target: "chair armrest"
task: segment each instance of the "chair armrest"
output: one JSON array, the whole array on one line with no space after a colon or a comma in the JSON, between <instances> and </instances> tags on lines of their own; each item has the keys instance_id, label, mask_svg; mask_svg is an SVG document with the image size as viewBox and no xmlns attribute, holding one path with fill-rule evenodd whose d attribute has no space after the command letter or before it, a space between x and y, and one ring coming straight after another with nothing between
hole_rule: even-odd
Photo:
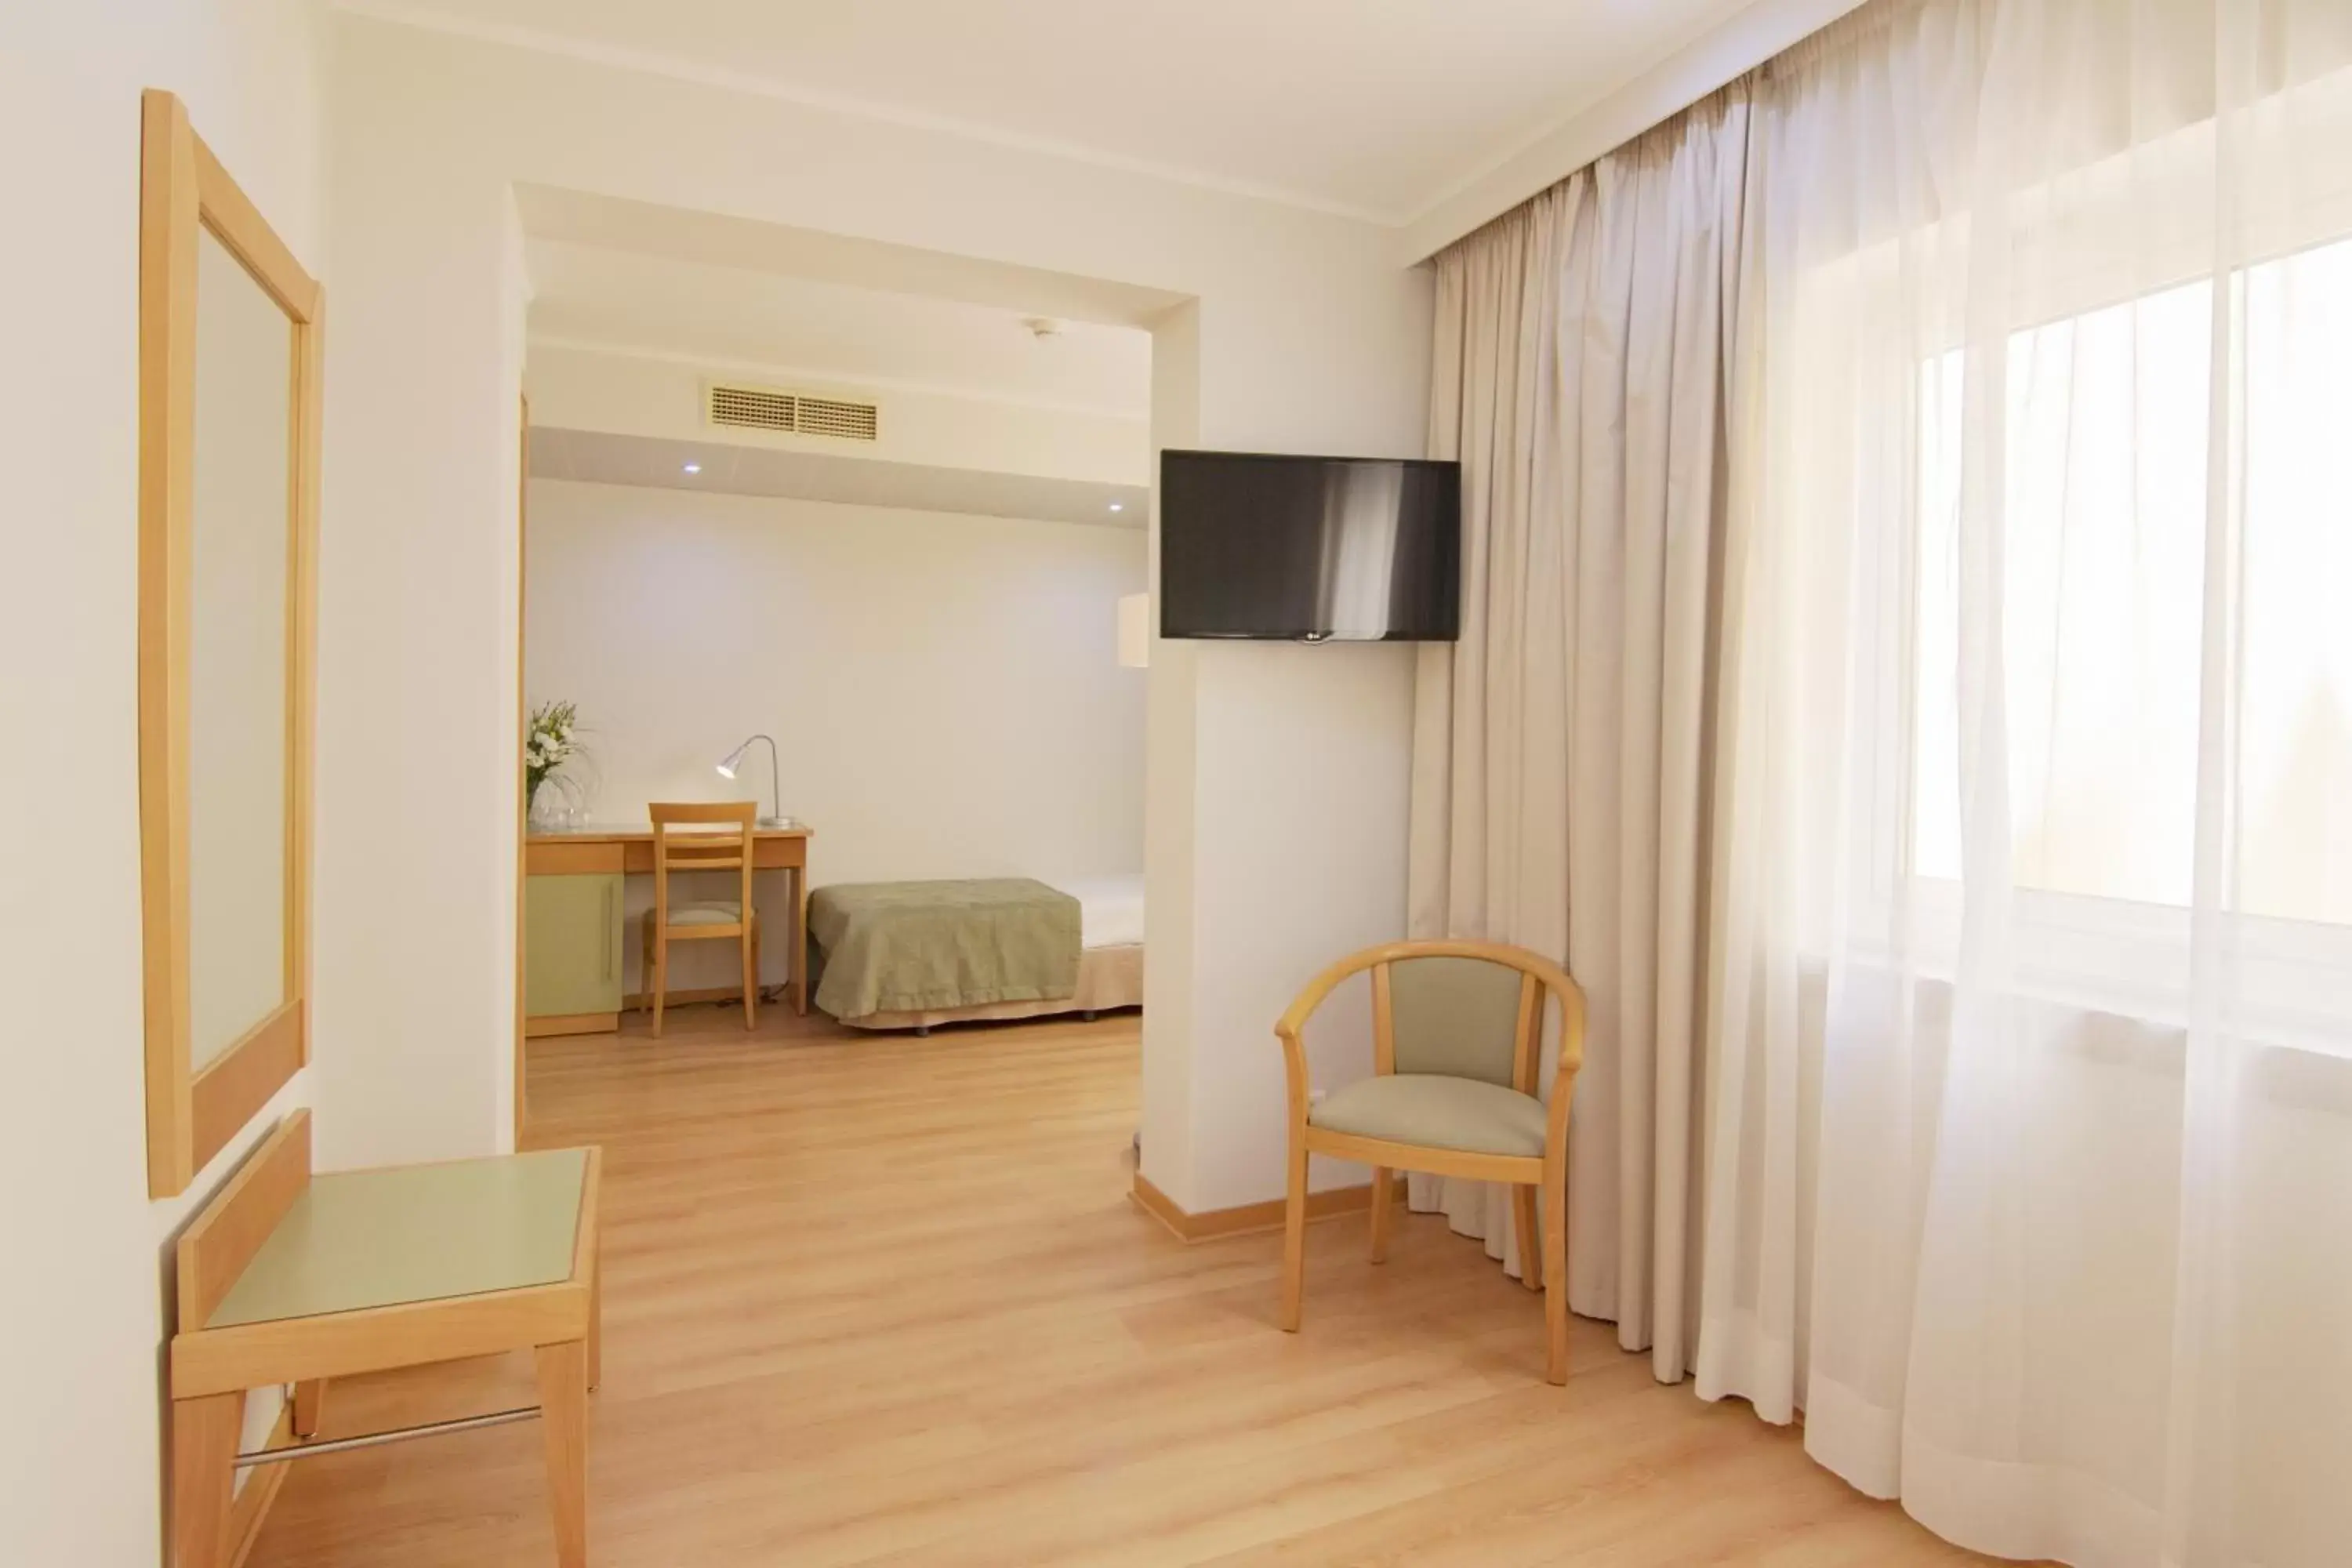
<instances>
[{"instance_id":1,"label":"chair armrest","mask_svg":"<svg viewBox=\"0 0 2352 1568\"><path fill-rule=\"evenodd\" d=\"M1289 1104L1293 1123L1304 1123L1310 1101L1311 1088L1302 1036L1307 1019L1342 981L1391 957L1389 946L1368 949L1339 959L1317 975L1304 987L1274 1026L1284 1050Z\"/></svg>"},{"instance_id":2,"label":"chair armrest","mask_svg":"<svg viewBox=\"0 0 2352 1568\"><path fill-rule=\"evenodd\" d=\"M1338 960L1314 977L1300 992L1275 1026L1276 1034L1288 1039L1297 1036L1311 1015L1341 982L1355 973L1372 967L1392 956L1391 944L1367 949Z\"/></svg>"},{"instance_id":3,"label":"chair armrest","mask_svg":"<svg viewBox=\"0 0 2352 1568\"><path fill-rule=\"evenodd\" d=\"M1561 1072L1556 1079L1546 1110L1547 1121L1545 1156L1548 1165L1554 1161L1560 1161L1563 1173L1576 1071L1572 1068Z\"/></svg>"},{"instance_id":4,"label":"chair armrest","mask_svg":"<svg viewBox=\"0 0 2352 1568\"><path fill-rule=\"evenodd\" d=\"M1565 1176L1567 1152L1566 1148L1574 1089L1583 1063L1586 1021L1583 991L1562 973L1553 989L1562 1009L1560 1041L1554 1082L1547 1110L1546 1168L1548 1187L1555 1192Z\"/></svg>"},{"instance_id":5,"label":"chair armrest","mask_svg":"<svg viewBox=\"0 0 2352 1568\"><path fill-rule=\"evenodd\" d=\"M1277 1026L1276 1032L1284 1051L1286 1095L1291 1122L1298 1124L1305 1122L1311 1102L1311 1086L1303 1043L1297 1029Z\"/></svg>"}]
</instances>

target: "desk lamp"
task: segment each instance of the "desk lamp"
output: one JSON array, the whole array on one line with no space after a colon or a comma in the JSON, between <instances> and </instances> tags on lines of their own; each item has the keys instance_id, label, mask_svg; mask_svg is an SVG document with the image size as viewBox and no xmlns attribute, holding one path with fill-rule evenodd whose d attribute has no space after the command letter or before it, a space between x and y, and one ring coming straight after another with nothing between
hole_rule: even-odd
<instances>
[{"instance_id":1,"label":"desk lamp","mask_svg":"<svg viewBox=\"0 0 2352 1568\"><path fill-rule=\"evenodd\" d=\"M766 742L771 753L772 803L776 808L770 816L760 819L759 826L780 826L784 823L781 811L780 783L780 768L775 743L767 734L755 734L742 742L715 765L720 776L731 780L735 778L743 757L755 742Z\"/></svg>"}]
</instances>

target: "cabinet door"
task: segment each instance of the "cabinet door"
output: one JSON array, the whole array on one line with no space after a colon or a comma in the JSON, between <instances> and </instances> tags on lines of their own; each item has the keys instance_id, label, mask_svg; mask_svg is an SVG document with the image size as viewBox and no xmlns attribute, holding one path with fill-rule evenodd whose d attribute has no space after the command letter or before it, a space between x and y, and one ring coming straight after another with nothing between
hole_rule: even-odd
<instances>
[{"instance_id":1,"label":"cabinet door","mask_svg":"<svg viewBox=\"0 0 2352 1568\"><path fill-rule=\"evenodd\" d=\"M618 873L536 875L527 879L525 999L527 1016L536 1017L618 1012L622 1001L621 945L623 877Z\"/></svg>"}]
</instances>

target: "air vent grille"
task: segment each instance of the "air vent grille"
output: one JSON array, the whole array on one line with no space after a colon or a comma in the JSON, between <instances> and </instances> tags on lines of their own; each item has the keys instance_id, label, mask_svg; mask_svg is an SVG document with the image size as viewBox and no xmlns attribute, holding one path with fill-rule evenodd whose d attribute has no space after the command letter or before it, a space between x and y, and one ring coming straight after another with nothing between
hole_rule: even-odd
<instances>
[{"instance_id":1,"label":"air vent grille","mask_svg":"<svg viewBox=\"0 0 2352 1568\"><path fill-rule=\"evenodd\" d=\"M877 440L878 409L876 405L803 395L798 399L796 428L800 434L817 435L866 441Z\"/></svg>"},{"instance_id":2,"label":"air vent grille","mask_svg":"<svg viewBox=\"0 0 2352 1568\"><path fill-rule=\"evenodd\" d=\"M792 432L796 427L798 399L792 395L759 388L730 385L712 385L709 393L709 419L710 424Z\"/></svg>"},{"instance_id":3,"label":"air vent grille","mask_svg":"<svg viewBox=\"0 0 2352 1568\"><path fill-rule=\"evenodd\" d=\"M733 384L711 384L707 387L706 417L709 425L870 442L878 439L878 406L875 404L800 394L775 388Z\"/></svg>"}]
</instances>

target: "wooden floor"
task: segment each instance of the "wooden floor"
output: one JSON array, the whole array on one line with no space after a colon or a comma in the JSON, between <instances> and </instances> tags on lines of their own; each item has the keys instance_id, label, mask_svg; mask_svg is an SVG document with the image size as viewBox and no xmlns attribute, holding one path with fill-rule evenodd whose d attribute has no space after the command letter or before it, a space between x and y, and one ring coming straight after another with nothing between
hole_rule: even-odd
<instances>
[{"instance_id":1,"label":"wooden floor","mask_svg":"<svg viewBox=\"0 0 2352 1568\"><path fill-rule=\"evenodd\" d=\"M600 1568L716 1568L734 1564L1037 1565L1707 1563L1870 1568L1975 1561L1811 1465L1793 1434L1654 1381L1601 1324L1578 1323L1570 1386L1542 1384L1540 1304L1433 1217L1402 1218L1388 1264L1367 1266L1360 1216L1314 1226L1305 1332L1276 1331L1277 1238L1265 1235L1184 1247L1128 1200L1139 1049L1135 1017L865 1037L772 1007L750 1037L732 1013L700 1005L672 1014L668 1033L533 1042L530 1145L604 1145L604 1383L591 1403L590 1550ZM551 1564L538 1429L530 1424L307 1460L295 1468L249 1561L256 1568ZM329 1436L531 1402L528 1363L488 1362L339 1383L326 1400Z\"/></svg>"}]
</instances>

